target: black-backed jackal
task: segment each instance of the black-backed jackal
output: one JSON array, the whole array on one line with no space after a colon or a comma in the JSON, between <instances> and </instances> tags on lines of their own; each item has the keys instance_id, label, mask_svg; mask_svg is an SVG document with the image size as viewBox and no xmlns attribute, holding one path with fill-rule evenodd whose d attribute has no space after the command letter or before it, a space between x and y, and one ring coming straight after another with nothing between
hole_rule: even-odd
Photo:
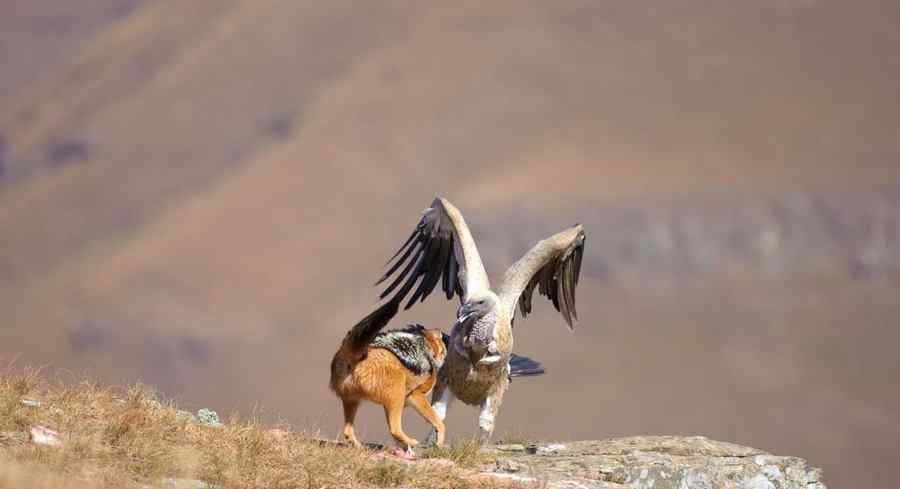
<instances>
[{"instance_id":1,"label":"black-backed jackal","mask_svg":"<svg viewBox=\"0 0 900 489\"><path fill-rule=\"evenodd\" d=\"M330 386L343 403L345 424L343 430L344 437L355 446L361 446L353 430L354 419L361 400L367 400L383 406L390 432L397 442L409 452L419 442L404 433L401 422L403 407L408 403L431 424L436 432L436 444L443 444L445 432L444 424L432 408L426 396L435 384L438 372L446 356L446 347L440 330L431 330L415 325L402 330L379 332L396 312L396 304L388 303L367 316L349 331L332 360Z\"/></svg>"}]
</instances>

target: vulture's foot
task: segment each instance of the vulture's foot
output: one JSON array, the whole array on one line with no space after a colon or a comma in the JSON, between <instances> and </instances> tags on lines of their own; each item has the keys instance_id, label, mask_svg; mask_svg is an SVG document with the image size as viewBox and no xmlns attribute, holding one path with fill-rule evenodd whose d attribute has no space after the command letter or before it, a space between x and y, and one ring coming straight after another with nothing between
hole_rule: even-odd
<instances>
[{"instance_id":1,"label":"vulture's foot","mask_svg":"<svg viewBox=\"0 0 900 489\"><path fill-rule=\"evenodd\" d=\"M436 445L437 437L437 432L435 428L431 428L424 442L423 446L428 447L432 447Z\"/></svg>"}]
</instances>

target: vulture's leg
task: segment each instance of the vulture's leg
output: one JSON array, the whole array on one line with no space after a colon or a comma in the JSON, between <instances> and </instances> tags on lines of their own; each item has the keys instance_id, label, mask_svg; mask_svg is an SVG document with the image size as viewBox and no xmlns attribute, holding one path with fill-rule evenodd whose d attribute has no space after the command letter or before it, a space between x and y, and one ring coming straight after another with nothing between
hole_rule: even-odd
<instances>
[{"instance_id":1,"label":"vulture's leg","mask_svg":"<svg viewBox=\"0 0 900 489\"><path fill-rule=\"evenodd\" d=\"M479 437L482 444L487 444L490 440L495 427L495 420L504 395L509 383L508 375L503 375L498 388L488 395L484 402L482 403L478 420L479 428Z\"/></svg>"},{"instance_id":2,"label":"vulture's leg","mask_svg":"<svg viewBox=\"0 0 900 489\"><path fill-rule=\"evenodd\" d=\"M432 407L438 419L443 422L446 417L447 411L455 398L445 380L439 376L432 393ZM438 434L436 430L432 427L426 439L426 445L433 445L437 442Z\"/></svg>"}]
</instances>

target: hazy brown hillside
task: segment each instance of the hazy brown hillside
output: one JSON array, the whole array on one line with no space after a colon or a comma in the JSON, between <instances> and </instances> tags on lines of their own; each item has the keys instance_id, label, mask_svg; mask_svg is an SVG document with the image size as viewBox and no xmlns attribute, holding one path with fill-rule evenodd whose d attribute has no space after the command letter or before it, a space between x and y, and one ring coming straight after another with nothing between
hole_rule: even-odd
<instances>
[{"instance_id":1,"label":"hazy brown hillside","mask_svg":"<svg viewBox=\"0 0 900 489\"><path fill-rule=\"evenodd\" d=\"M245 409L260 401L295 424L336 432L338 415L325 383L327 362L342 333L373 306L372 282L434 194L456 201L469 218L494 277L535 240L576 221L587 224L589 253L578 302L583 321L572 335L546 302L518 329L517 348L546 362L549 376L515 383L499 427L559 439L650 433L703 434L808 458L842 486L894 487L900 472L868 458L900 442L899 398L892 386L900 370L895 354L900 230L900 61L900 8L893 2L602 2L474 2L445 7L412 2L192 1L84 0L69 2L0 2L0 306L5 312L0 353L123 382L143 378L188 404ZM455 305L433 300L402 319L449 327ZM362 427L370 439L383 436L380 412L369 408ZM461 407L450 415L451 430L469 432L474 413ZM846 473L867 460L868 471Z\"/></svg>"}]
</instances>

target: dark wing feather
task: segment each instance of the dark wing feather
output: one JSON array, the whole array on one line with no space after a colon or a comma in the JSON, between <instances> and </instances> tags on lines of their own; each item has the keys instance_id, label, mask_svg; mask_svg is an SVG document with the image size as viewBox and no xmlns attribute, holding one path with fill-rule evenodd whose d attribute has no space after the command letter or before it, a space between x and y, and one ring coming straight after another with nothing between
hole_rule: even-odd
<instances>
[{"instance_id":1,"label":"dark wing feather","mask_svg":"<svg viewBox=\"0 0 900 489\"><path fill-rule=\"evenodd\" d=\"M510 370L508 375L510 379L516 377L534 376L544 374L545 370L540 363L530 358L520 355L512 354L509 363Z\"/></svg>"},{"instance_id":2,"label":"dark wing feather","mask_svg":"<svg viewBox=\"0 0 900 489\"><path fill-rule=\"evenodd\" d=\"M440 282L447 299L452 299L455 294L462 296L462 288L459 274L460 268L454 246L457 246L454 236L455 229L440 200L436 199L422 217L411 236L397 252L391 260L400 257L378 281L376 286L394 275L393 282L379 295L382 300L392 294L391 301L402 302L411 291L417 287L403 309L408 309L417 301L424 301ZM402 271L395 273L403 265ZM402 284L398 291L393 291Z\"/></svg>"},{"instance_id":3,"label":"dark wing feather","mask_svg":"<svg viewBox=\"0 0 900 489\"><path fill-rule=\"evenodd\" d=\"M518 301L519 308L524 319L531 312L533 292L536 286L540 294L550 299L556 308L563 316L569 327L573 328L573 319L578 320L575 302L575 291L579 279L585 239L585 235L582 230L577 237L563 252L550 260L534 274L520 295Z\"/></svg>"}]
</instances>

